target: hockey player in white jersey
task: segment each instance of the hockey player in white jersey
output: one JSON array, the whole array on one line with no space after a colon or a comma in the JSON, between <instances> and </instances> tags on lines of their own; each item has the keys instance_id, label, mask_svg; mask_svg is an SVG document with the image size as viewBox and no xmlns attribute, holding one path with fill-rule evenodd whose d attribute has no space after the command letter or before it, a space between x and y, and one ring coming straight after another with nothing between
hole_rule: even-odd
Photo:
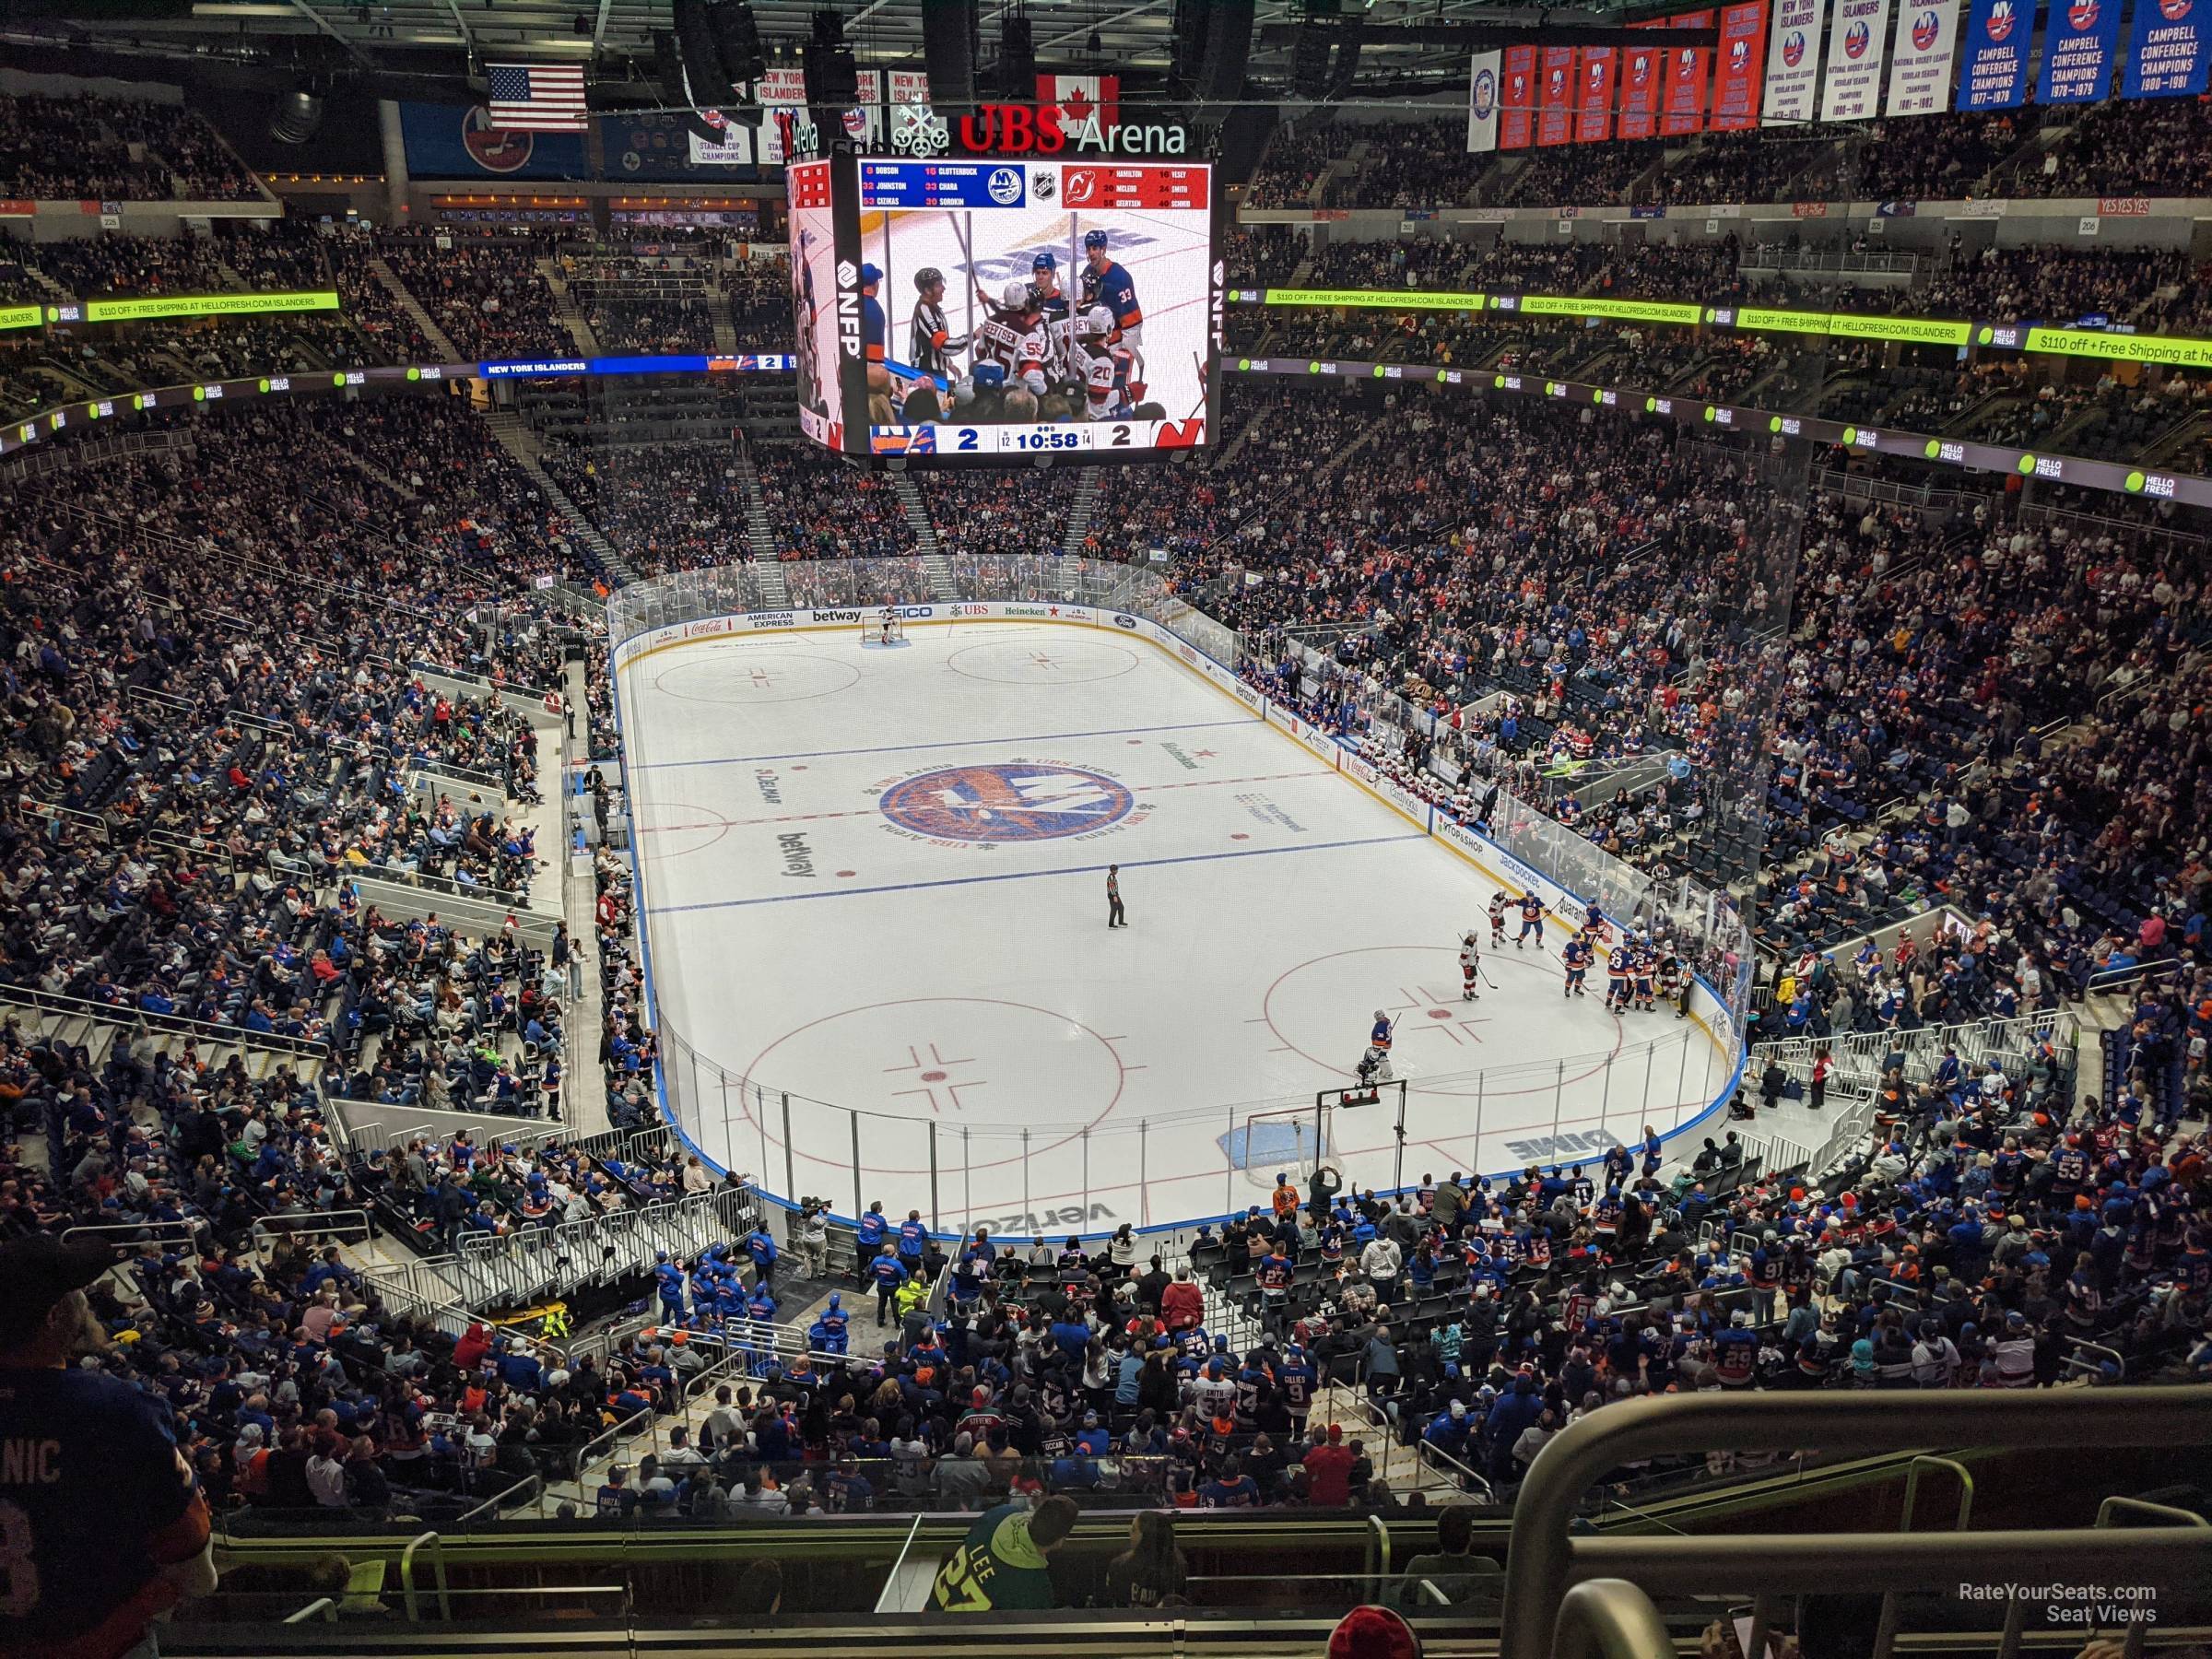
<instances>
[{"instance_id":1,"label":"hockey player in white jersey","mask_svg":"<svg viewBox=\"0 0 2212 1659\"><path fill-rule=\"evenodd\" d=\"M1069 365L1070 378L1081 386L1084 418L1094 421L1127 418L1128 405L1122 364L1107 347L1113 324L1111 313L1104 307L1094 307L1055 325L1055 347L1060 348Z\"/></svg>"},{"instance_id":2,"label":"hockey player in white jersey","mask_svg":"<svg viewBox=\"0 0 2212 1659\"><path fill-rule=\"evenodd\" d=\"M998 363L1005 371L1008 387L1024 386L1036 397L1042 397L1046 389L1045 366L1051 353L1051 341L1041 309L1042 295L1034 285L1018 279L1004 286L1001 304L994 306L984 300L991 317L978 327L974 338L973 361Z\"/></svg>"},{"instance_id":3,"label":"hockey player in white jersey","mask_svg":"<svg viewBox=\"0 0 2212 1659\"><path fill-rule=\"evenodd\" d=\"M1463 973L1463 1000L1471 1001L1478 998L1479 994L1476 987L1480 969L1480 957L1477 931L1470 929L1463 936L1459 957Z\"/></svg>"}]
</instances>

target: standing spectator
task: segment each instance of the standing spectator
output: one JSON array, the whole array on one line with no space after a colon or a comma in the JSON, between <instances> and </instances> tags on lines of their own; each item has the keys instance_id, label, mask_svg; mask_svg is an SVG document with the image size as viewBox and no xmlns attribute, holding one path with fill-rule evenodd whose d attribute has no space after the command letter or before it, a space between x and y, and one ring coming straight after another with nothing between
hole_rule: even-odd
<instances>
[{"instance_id":1,"label":"standing spectator","mask_svg":"<svg viewBox=\"0 0 2212 1659\"><path fill-rule=\"evenodd\" d=\"M1002 1504L982 1513L940 1571L934 1585L933 1605L938 1611L961 1612L1050 1608L1057 1604L1048 1560L1071 1534L1079 1512L1073 1498L1049 1497L1032 1510L1023 1503Z\"/></svg>"},{"instance_id":2,"label":"standing spectator","mask_svg":"<svg viewBox=\"0 0 2212 1659\"><path fill-rule=\"evenodd\" d=\"M1155 1511L1140 1511L1131 1518L1130 1547L1109 1562L1103 1605L1110 1607L1156 1607L1183 1595L1188 1574L1187 1562L1175 1543L1172 1515Z\"/></svg>"}]
</instances>

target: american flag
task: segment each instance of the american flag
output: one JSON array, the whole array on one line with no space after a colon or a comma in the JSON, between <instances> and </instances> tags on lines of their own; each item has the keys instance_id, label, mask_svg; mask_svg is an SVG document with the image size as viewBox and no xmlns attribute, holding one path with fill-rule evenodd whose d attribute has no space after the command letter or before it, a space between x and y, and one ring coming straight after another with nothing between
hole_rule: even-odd
<instances>
[{"instance_id":1,"label":"american flag","mask_svg":"<svg viewBox=\"0 0 2212 1659\"><path fill-rule=\"evenodd\" d=\"M491 126L504 130L547 131L583 131L586 126L586 103L583 69L581 65L487 65L488 82L488 113Z\"/></svg>"}]
</instances>

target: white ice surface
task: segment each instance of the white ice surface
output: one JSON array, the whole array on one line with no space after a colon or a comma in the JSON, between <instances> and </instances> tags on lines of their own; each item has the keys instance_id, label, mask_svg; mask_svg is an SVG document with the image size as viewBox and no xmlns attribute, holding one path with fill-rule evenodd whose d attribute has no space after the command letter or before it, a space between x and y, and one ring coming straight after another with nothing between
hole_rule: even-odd
<instances>
[{"instance_id":1,"label":"white ice surface","mask_svg":"<svg viewBox=\"0 0 2212 1659\"><path fill-rule=\"evenodd\" d=\"M1665 1132L1705 1109L1729 1075L1703 1030L1669 1013L1606 1015L1601 978L1583 1001L1563 999L1555 922L1547 950L1488 949L1485 906L1499 883L1163 653L1102 629L984 622L912 626L905 646L874 647L849 631L709 639L655 652L624 668L621 688L657 1023L729 1075L676 1055L685 1127L712 1159L851 1208L856 1107L863 1197L942 1223L1063 1231L1206 1217L1264 1199L1293 1121L1311 1122L1313 1091L1347 1082L1378 1006L1397 1018L1396 1069L1411 1079L1402 1177L1508 1169L1570 1152L1558 1137L1633 1138L1647 1122ZM1360 1185L1392 1184L1394 1103L1334 1115L1328 1150ZM885 794L928 772L990 765L1014 770L910 784L923 834L887 817ZM1462 1002L1457 938L1480 928L1491 987ZM1107 930L1103 869L1117 861L1131 926ZM1229 1150L1249 1133L1258 1168L1233 1169Z\"/></svg>"}]
</instances>

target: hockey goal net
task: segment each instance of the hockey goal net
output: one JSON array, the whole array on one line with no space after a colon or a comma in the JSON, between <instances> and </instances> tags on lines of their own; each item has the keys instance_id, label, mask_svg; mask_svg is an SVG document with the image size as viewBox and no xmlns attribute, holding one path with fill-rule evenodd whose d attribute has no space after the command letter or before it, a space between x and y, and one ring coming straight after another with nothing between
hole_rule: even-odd
<instances>
[{"instance_id":1,"label":"hockey goal net","mask_svg":"<svg viewBox=\"0 0 2212 1659\"><path fill-rule=\"evenodd\" d=\"M1232 1167L1241 1171L1253 1185L1272 1191L1278 1174L1286 1174L1301 1188L1319 1165L1331 1157L1334 1104L1314 1103L1297 1107L1259 1111L1250 1113L1231 1135L1227 1151Z\"/></svg>"},{"instance_id":2,"label":"hockey goal net","mask_svg":"<svg viewBox=\"0 0 2212 1659\"><path fill-rule=\"evenodd\" d=\"M867 623L868 638L882 642L898 642L905 639L905 620L896 611L877 614Z\"/></svg>"}]
</instances>

